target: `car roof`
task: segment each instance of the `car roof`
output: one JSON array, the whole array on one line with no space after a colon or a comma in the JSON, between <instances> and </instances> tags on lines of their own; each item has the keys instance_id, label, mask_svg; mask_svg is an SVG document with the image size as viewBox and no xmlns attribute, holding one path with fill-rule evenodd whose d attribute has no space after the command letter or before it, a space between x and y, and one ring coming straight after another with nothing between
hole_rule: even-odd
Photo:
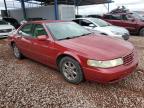
<instances>
[{"instance_id":1,"label":"car roof","mask_svg":"<svg viewBox=\"0 0 144 108\"><path fill-rule=\"evenodd\" d=\"M83 18L77 18L73 20L81 19L85 19L89 20L94 19L101 19L99 18L94 18L90 17L87 17Z\"/></svg>"},{"instance_id":2,"label":"car roof","mask_svg":"<svg viewBox=\"0 0 144 108\"><path fill-rule=\"evenodd\" d=\"M29 21L26 23L36 23L40 24L47 23L52 23L65 22L69 22L71 21L58 20L39 20L37 21Z\"/></svg>"},{"instance_id":3,"label":"car roof","mask_svg":"<svg viewBox=\"0 0 144 108\"><path fill-rule=\"evenodd\" d=\"M106 15L121 15L132 14L134 12L128 12L126 13L113 13L103 14Z\"/></svg>"}]
</instances>

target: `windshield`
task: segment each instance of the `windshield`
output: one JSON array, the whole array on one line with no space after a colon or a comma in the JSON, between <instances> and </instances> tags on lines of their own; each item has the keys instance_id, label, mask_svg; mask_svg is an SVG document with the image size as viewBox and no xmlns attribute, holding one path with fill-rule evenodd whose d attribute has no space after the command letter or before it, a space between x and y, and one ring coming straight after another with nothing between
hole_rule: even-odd
<instances>
[{"instance_id":1,"label":"windshield","mask_svg":"<svg viewBox=\"0 0 144 108\"><path fill-rule=\"evenodd\" d=\"M7 25L8 23L2 20L0 20L0 25Z\"/></svg>"},{"instance_id":2,"label":"windshield","mask_svg":"<svg viewBox=\"0 0 144 108\"><path fill-rule=\"evenodd\" d=\"M140 15L137 13L132 13L131 15L136 19L144 20L144 18Z\"/></svg>"},{"instance_id":3,"label":"windshield","mask_svg":"<svg viewBox=\"0 0 144 108\"><path fill-rule=\"evenodd\" d=\"M103 20L95 18L90 19L95 23L99 25L100 27L104 27L112 25L111 24Z\"/></svg>"},{"instance_id":4,"label":"windshield","mask_svg":"<svg viewBox=\"0 0 144 108\"><path fill-rule=\"evenodd\" d=\"M46 25L56 39L60 40L65 39L76 38L77 37L86 35L91 33L91 32L77 24L73 22L59 22L57 23L47 23Z\"/></svg>"}]
</instances>

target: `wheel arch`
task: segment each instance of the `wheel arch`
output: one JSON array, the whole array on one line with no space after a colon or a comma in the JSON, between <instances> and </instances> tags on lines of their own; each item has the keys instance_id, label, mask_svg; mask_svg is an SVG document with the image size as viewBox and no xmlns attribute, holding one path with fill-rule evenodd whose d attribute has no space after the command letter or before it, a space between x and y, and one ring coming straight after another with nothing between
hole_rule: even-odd
<instances>
[{"instance_id":1,"label":"wheel arch","mask_svg":"<svg viewBox=\"0 0 144 108\"><path fill-rule=\"evenodd\" d=\"M12 47L14 46L12 45L16 43L13 41L11 41L10 44L11 48Z\"/></svg>"},{"instance_id":2,"label":"wheel arch","mask_svg":"<svg viewBox=\"0 0 144 108\"><path fill-rule=\"evenodd\" d=\"M108 36L108 34L104 33L102 33L100 34Z\"/></svg>"},{"instance_id":3,"label":"wheel arch","mask_svg":"<svg viewBox=\"0 0 144 108\"><path fill-rule=\"evenodd\" d=\"M140 33L140 32L143 28L144 30L144 26L143 26L139 28L138 33L139 35Z\"/></svg>"},{"instance_id":4,"label":"wheel arch","mask_svg":"<svg viewBox=\"0 0 144 108\"><path fill-rule=\"evenodd\" d=\"M78 62L81 68L83 75L84 80L83 78L84 81L85 79L85 74L82 67L82 62L78 56L74 54L69 52L64 52L66 53L60 54L58 55L56 59L56 63L58 68L59 68L59 64L62 59L62 58L67 57L68 57L72 58Z\"/></svg>"},{"instance_id":5,"label":"wheel arch","mask_svg":"<svg viewBox=\"0 0 144 108\"><path fill-rule=\"evenodd\" d=\"M56 63L58 67L59 63L62 59L62 58L67 57L73 58L73 59L77 61L80 65L81 67L81 62L80 58L76 55L69 52L64 52L66 53L59 54L56 59Z\"/></svg>"}]
</instances>

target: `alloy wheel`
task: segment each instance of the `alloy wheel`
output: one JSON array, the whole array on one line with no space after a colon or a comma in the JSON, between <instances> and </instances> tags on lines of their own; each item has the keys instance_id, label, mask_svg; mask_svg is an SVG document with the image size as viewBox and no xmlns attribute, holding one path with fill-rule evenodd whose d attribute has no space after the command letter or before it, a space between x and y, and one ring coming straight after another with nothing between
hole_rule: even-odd
<instances>
[{"instance_id":1,"label":"alloy wheel","mask_svg":"<svg viewBox=\"0 0 144 108\"><path fill-rule=\"evenodd\" d=\"M70 80L75 80L75 79L77 76L77 69L75 65L70 61L68 61L64 63L62 67L62 70L65 77Z\"/></svg>"}]
</instances>

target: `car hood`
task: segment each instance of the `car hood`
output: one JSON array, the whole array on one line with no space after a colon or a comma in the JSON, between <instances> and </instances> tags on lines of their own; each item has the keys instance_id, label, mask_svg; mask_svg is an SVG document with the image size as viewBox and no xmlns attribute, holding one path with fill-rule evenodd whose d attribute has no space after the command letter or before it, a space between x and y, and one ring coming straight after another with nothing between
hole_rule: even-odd
<instances>
[{"instance_id":1,"label":"car hood","mask_svg":"<svg viewBox=\"0 0 144 108\"><path fill-rule=\"evenodd\" d=\"M123 35L124 34L129 34L128 30L122 27L114 26L108 26L104 27L96 27L96 29L99 29L109 31L118 33Z\"/></svg>"},{"instance_id":2,"label":"car hood","mask_svg":"<svg viewBox=\"0 0 144 108\"><path fill-rule=\"evenodd\" d=\"M7 29L13 29L15 28L11 25L0 25L0 30Z\"/></svg>"},{"instance_id":3,"label":"car hood","mask_svg":"<svg viewBox=\"0 0 144 108\"><path fill-rule=\"evenodd\" d=\"M60 45L69 49L77 52L77 53L82 55L90 59L103 60L109 60L117 58L122 57L127 54L131 52L134 48L132 44L123 40L119 40L115 39L105 36L98 36L94 34L92 34L92 35L80 37L72 39L66 40L62 40L57 42L60 44Z\"/></svg>"}]
</instances>

